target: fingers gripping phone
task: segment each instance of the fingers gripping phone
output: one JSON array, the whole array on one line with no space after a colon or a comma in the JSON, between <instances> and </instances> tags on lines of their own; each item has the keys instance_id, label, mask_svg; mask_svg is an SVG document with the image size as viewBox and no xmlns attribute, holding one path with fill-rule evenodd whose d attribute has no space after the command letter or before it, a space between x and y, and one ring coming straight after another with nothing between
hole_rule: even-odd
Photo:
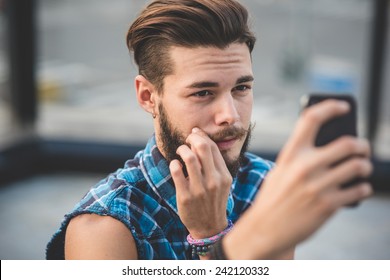
<instances>
[{"instance_id":1,"label":"fingers gripping phone","mask_svg":"<svg viewBox=\"0 0 390 280\"><path fill-rule=\"evenodd\" d=\"M306 108L313 105L323 101L327 99L333 99L342 100L349 103L350 109L348 113L344 115L336 117L332 119L323 125L320 129L315 140L315 146L323 146L344 135L357 136L357 132L356 101L352 95L342 94L327 94L311 94L307 96L303 96L301 101L303 108Z\"/></svg>"},{"instance_id":2,"label":"fingers gripping phone","mask_svg":"<svg viewBox=\"0 0 390 280\"><path fill-rule=\"evenodd\" d=\"M357 136L357 105L355 100L352 95L342 94L324 94L314 93L309 95L303 96L301 101L303 109L323 101L327 99L333 99L342 100L349 103L350 109L348 113L334 118L330 120L321 127L316 137L315 142L315 146L324 146L338 138L345 135ZM342 185L341 188L347 188L351 187L366 180L362 178L356 178ZM354 203L347 206L357 206L359 203Z\"/></svg>"}]
</instances>

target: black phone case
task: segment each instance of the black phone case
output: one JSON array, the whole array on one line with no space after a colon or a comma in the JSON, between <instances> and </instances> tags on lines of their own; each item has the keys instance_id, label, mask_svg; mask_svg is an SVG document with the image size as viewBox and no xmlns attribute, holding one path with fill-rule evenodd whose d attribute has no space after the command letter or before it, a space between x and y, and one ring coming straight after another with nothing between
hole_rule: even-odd
<instances>
[{"instance_id":1,"label":"black phone case","mask_svg":"<svg viewBox=\"0 0 390 280\"><path fill-rule=\"evenodd\" d=\"M332 119L322 126L316 137L315 144L317 146L322 146L327 144L341 136L346 135L357 136L357 132L356 125L357 121L356 112L356 103L354 99L351 95L341 95L319 94L313 94L308 97L308 99L306 107L318 103L327 99L336 99L345 101L349 103L351 108L350 112L348 114L341 116Z\"/></svg>"},{"instance_id":2,"label":"black phone case","mask_svg":"<svg viewBox=\"0 0 390 280\"><path fill-rule=\"evenodd\" d=\"M323 101L327 99L334 99L346 101L350 104L350 110L347 114L333 118L322 126L319 131L315 140L315 146L324 146L338 138L345 135L357 136L357 107L356 102L353 96L349 94L326 94L315 93L308 96L304 97L307 98L304 107L307 107ZM342 185L341 188L348 188L352 187L356 184L367 181L363 178L356 178ZM352 207L356 207L359 203L357 202L346 206ZM335 164L336 165L348 159L347 158Z\"/></svg>"}]
</instances>

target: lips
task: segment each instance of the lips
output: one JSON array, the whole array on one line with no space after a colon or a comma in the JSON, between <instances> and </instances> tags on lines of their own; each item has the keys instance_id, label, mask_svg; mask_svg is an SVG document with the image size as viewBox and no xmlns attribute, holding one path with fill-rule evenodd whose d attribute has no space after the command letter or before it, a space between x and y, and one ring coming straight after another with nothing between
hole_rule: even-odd
<instances>
[{"instance_id":1,"label":"lips","mask_svg":"<svg viewBox=\"0 0 390 280\"><path fill-rule=\"evenodd\" d=\"M236 142L239 139L235 138L228 138L218 141L216 141L217 147L218 145L219 150L224 151L222 150L227 150L233 147Z\"/></svg>"}]
</instances>

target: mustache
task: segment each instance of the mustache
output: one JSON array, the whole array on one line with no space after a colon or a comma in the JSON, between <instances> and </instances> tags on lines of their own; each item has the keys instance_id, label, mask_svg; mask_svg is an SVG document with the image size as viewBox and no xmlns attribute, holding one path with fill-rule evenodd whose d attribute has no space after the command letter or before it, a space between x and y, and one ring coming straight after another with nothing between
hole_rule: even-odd
<instances>
[{"instance_id":1,"label":"mustache","mask_svg":"<svg viewBox=\"0 0 390 280\"><path fill-rule=\"evenodd\" d=\"M252 125L249 125L251 126L247 129L240 127L233 127L235 126L225 128L221 130L216 133L212 134L208 134L208 135L212 141L217 142L223 141L224 139L229 138L234 138L241 139L247 135L251 130L252 129Z\"/></svg>"}]
</instances>

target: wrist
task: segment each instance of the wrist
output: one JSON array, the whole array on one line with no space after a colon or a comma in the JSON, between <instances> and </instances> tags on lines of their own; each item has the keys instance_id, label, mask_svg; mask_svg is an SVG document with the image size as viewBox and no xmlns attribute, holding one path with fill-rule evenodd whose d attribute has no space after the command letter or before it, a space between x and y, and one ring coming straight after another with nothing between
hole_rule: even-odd
<instances>
[{"instance_id":1,"label":"wrist","mask_svg":"<svg viewBox=\"0 0 390 280\"><path fill-rule=\"evenodd\" d=\"M187 240L191 247L192 253L193 258L197 255L202 258L203 257L207 257L211 248L213 247L213 245L220 241L227 233L231 231L233 227L233 223L229 220L227 225L224 230L212 236L205 238L200 239L194 238L190 233L187 237Z\"/></svg>"},{"instance_id":2,"label":"wrist","mask_svg":"<svg viewBox=\"0 0 390 280\"><path fill-rule=\"evenodd\" d=\"M218 234L223 231L227 228L229 223L227 219L226 218L223 222L218 225L213 225L213 227L207 226L203 226L203 229L196 229L198 230L193 229L189 230L189 234L190 234L192 238L197 239L202 239L217 235Z\"/></svg>"}]
</instances>

